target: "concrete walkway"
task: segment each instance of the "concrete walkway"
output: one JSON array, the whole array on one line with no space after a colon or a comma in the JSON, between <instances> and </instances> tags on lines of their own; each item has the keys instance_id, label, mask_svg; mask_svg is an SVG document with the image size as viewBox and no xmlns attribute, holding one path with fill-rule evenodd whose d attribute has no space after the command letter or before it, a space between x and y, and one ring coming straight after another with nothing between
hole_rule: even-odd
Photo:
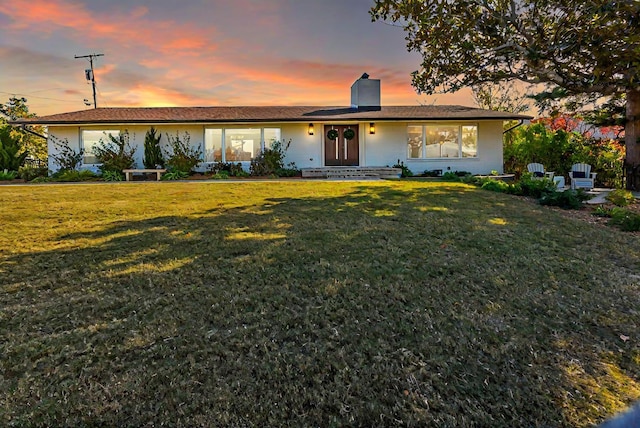
<instances>
[{"instance_id":1,"label":"concrete walkway","mask_svg":"<svg viewBox=\"0 0 640 428\"><path fill-rule=\"evenodd\" d=\"M602 188L595 188L587 192L587 193L594 196L589 200L585 202L588 204L603 204L608 202L606 199L607 195L614 189ZM640 199L640 192L632 192L636 199Z\"/></svg>"}]
</instances>

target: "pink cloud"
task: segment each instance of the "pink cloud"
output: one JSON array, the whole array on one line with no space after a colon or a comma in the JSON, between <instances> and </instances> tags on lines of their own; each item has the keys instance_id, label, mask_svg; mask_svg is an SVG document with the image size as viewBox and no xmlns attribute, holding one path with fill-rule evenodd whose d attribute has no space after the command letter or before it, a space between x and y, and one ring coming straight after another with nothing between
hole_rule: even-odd
<instances>
[{"instance_id":1,"label":"pink cloud","mask_svg":"<svg viewBox=\"0 0 640 428\"><path fill-rule=\"evenodd\" d=\"M0 6L0 12L13 20L9 27L15 30L29 29L31 31L49 33L58 30L69 30L77 40L90 39L115 42L118 46L141 46L156 52L174 55L188 54L204 50L212 51L216 48L212 41L215 31L209 27L199 28L192 24L186 25L170 21L154 21L147 19L148 9L143 7L134 8L126 13L113 14L106 19L93 13L81 4L62 0L31 0L27 2L3 2ZM176 41L173 34L182 34Z\"/></svg>"},{"instance_id":2,"label":"pink cloud","mask_svg":"<svg viewBox=\"0 0 640 428\"><path fill-rule=\"evenodd\" d=\"M375 62L356 58L351 62L293 59L285 57L296 52L283 52L281 57L277 48L265 48L261 40L223 39L212 25L195 22L153 18L145 6L100 13L92 11L82 2L70 0L31 0L27 2L0 2L0 14L9 18L8 30L20 35L66 38L86 47L94 45L106 48L106 56L95 63L99 104L112 106L189 105L348 105L350 100L350 85L364 72L382 80L382 100L384 104L416 104L419 99L410 85L410 70L381 66ZM251 14L253 26L277 39L282 24L281 1L233 0L233 14ZM81 70L70 77L65 69L62 85L80 85L85 83ZM84 96L89 98L90 90L88 86ZM25 57L32 63L31 54ZM39 113L47 113L46 106Z\"/></svg>"}]
</instances>

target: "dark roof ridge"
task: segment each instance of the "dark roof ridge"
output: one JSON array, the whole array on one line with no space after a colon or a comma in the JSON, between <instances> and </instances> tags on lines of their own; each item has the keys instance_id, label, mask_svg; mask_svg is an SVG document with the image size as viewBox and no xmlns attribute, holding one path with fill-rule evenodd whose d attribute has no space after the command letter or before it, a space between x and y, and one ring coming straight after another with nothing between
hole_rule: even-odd
<instances>
[{"instance_id":1,"label":"dark roof ridge","mask_svg":"<svg viewBox=\"0 0 640 428\"><path fill-rule=\"evenodd\" d=\"M437 120L496 120L531 119L531 116L501 112L459 105L390 105L375 109L362 109L346 106L225 106L181 107L177 106L157 107L103 107L18 120L9 122L13 124L72 125L119 123L202 123L241 122L298 122L350 120L357 121L400 121Z\"/></svg>"}]
</instances>

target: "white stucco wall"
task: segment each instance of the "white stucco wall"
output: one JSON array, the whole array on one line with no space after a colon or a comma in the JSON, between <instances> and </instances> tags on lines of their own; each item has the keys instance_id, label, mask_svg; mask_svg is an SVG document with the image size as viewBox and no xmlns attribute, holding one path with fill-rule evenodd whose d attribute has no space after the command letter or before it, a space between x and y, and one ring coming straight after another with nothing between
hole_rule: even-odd
<instances>
[{"instance_id":1,"label":"white stucco wall","mask_svg":"<svg viewBox=\"0 0 640 428\"><path fill-rule=\"evenodd\" d=\"M414 124L419 125L431 122L409 123L376 123L376 132L373 136L365 132L365 166L381 166L395 164L399 159L415 173L421 173L427 170L440 169L444 171L466 171L476 174L485 174L495 170L503 173L503 156L502 121L484 121L482 122L450 122L457 124L478 125L478 149L476 158L411 159L407 159L407 127ZM364 125L368 129L368 123Z\"/></svg>"},{"instance_id":2,"label":"white stucco wall","mask_svg":"<svg viewBox=\"0 0 640 428\"><path fill-rule=\"evenodd\" d=\"M308 135L308 123L263 123L259 124L239 124L179 125L157 125L153 127L162 135L161 144L165 149L168 144L167 134L174 138L177 131L182 139L185 132L189 133L191 146L196 147L200 144L204 149L204 140L205 128L280 128L282 141L286 143L291 140L290 146L285 159L285 163L294 162L299 167L319 166L323 165L321 137L321 131L316 131L313 136ZM49 126L49 133L50 137L48 142L49 158L49 169L54 172L58 170L60 166L56 164L51 155L57 151L54 140L67 140L72 150L79 151L81 147L81 130L128 130L130 139L130 145L136 149L134 156L137 168L143 168L144 148L144 142L145 134L152 125L103 125L99 126ZM82 168L97 170L96 166L83 165ZM204 171L209 165L204 163L198 170ZM248 172L250 162L243 162L243 165ZM322 130L322 124L316 124L315 129Z\"/></svg>"},{"instance_id":3,"label":"white stucco wall","mask_svg":"<svg viewBox=\"0 0 640 428\"><path fill-rule=\"evenodd\" d=\"M440 169L446 171L466 171L476 174L484 174L494 170L502 172L503 168L502 141L502 121L485 121L481 122L455 122L459 124L478 124L478 158L414 159L407 159L407 132L408 122L376 122L375 127L375 134L369 134L369 122L360 123L360 166L382 166L393 165L399 160L403 162L415 173L421 173L427 170ZM324 123L314 123L314 135L308 135L308 123L262 123L258 124L232 124L184 125L160 125L154 126L162 136L161 145L168 145L167 133L174 137L178 131L182 137L185 131L189 133L191 146L204 145L205 128L280 128L282 141L286 143L291 140L285 159L285 163L294 162L298 168L324 166ZM82 129L98 130L111 129L128 130L130 135L130 145L136 149L135 156L136 166L142 169L144 153L144 137L150 125L107 125L82 127L74 126L51 126L48 133L60 140L67 139L71 148L75 150L80 150L80 137ZM49 156L49 168L52 172L60 168ZM50 137L48 144L50 156L56 149ZM203 171L209 166L203 164L199 170ZM249 162L244 162L245 169L249 170ZM414 123L410 124L420 124L429 122Z\"/></svg>"},{"instance_id":4,"label":"white stucco wall","mask_svg":"<svg viewBox=\"0 0 640 428\"><path fill-rule=\"evenodd\" d=\"M55 126L49 127L49 138L48 142L49 156L49 169L54 172L58 170L60 166L56 164L51 154L56 152L56 148L54 143L54 139L61 140L67 140L69 143L69 147L78 152L81 147L81 130L117 130L129 132L129 143L135 150L134 158L136 163L136 167L143 168L144 148L144 141L146 132L152 126L148 125L102 125L100 126L85 126L81 127L73 126ZM160 125L154 126L160 135L162 134L161 144L165 147L168 143L167 133L174 137L178 131L181 139L184 137L184 131L189 133L191 146L196 147L203 144L204 140L204 127L200 125L175 125L167 126ZM90 165L82 165L81 169L90 169L97 172L97 167Z\"/></svg>"},{"instance_id":5,"label":"white stucco wall","mask_svg":"<svg viewBox=\"0 0 640 428\"><path fill-rule=\"evenodd\" d=\"M54 141L62 142L66 139L70 148L77 152L80 150L79 137L79 132L78 127L48 127L48 133L49 137L47 141L48 149L48 169L53 172L57 171L60 167L53 158L51 154L57 153L58 149L54 143Z\"/></svg>"},{"instance_id":6,"label":"white stucco wall","mask_svg":"<svg viewBox=\"0 0 640 428\"><path fill-rule=\"evenodd\" d=\"M324 165L322 146L322 124L314 123L314 135L308 135L308 129L309 123L299 124L301 123L291 123L289 124L280 124L283 140L286 144L290 139L292 141L286 154L285 163L294 162L298 168L309 167L319 167ZM274 124L273 127L279 126Z\"/></svg>"}]
</instances>

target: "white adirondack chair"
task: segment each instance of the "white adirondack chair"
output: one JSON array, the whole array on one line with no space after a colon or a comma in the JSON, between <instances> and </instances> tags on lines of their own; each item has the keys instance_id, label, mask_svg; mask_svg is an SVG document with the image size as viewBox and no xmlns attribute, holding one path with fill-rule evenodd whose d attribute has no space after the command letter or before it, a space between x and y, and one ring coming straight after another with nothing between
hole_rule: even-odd
<instances>
[{"instance_id":1,"label":"white adirondack chair","mask_svg":"<svg viewBox=\"0 0 640 428\"><path fill-rule=\"evenodd\" d=\"M583 163L577 163L572 166L572 170L568 173L571 180L571 189L576 189L581 188L589 190L593 189L595 180L597 173L591 173L591 165Z\"/></svg>"},{"instance_id":2,"label":"white adirondack chair","mask_svg":"<svg viewBox=\"0 0 640 428\"><path fill-rule=\"evenodd\" d=\"M535 179L536 178L547 178L551 180L553 180L554 174L554 172L546 171L545 170L544 166L540 163L529 163L527 166L528 172L532 173Z\"/></svg>"}]
</instances>

